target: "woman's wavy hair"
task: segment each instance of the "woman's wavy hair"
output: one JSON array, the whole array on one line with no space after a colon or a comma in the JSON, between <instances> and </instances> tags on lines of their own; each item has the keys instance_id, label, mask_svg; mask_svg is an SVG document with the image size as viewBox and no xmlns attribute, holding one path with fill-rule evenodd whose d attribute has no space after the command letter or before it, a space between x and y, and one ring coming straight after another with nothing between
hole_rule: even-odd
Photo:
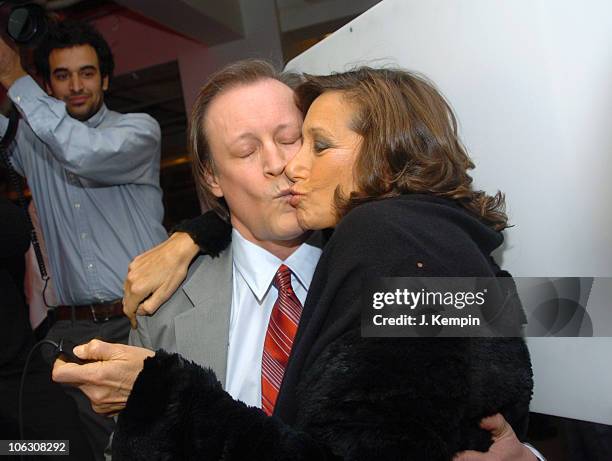
<instances>
[{"instance_id":1,"label":"woman's wavy hair","mask_svg":"<svg viewBox=\"0 0 612 461\"><path fill-rule=\"evenodd\" d=\"M355 107L356 111L350 128L364 138L353 170L358 190L346 198L336 189L335 204L340 218L360 203L406 194L427 194L451 199L478 217L495 230L501 230L507 227L504 196L499 190L495 196L489 196L485 192L472 190L472 177L467 172L475 167L458 136L456 119L449 104L433 85L423 77L411 72L395 69L377 69L362 67L351 71L324 76L304 75L305 81L296 88L296 96L300 109L305 113L316 98L327 91L340 91L347 102Z\"/></svg>"}]
</instances>

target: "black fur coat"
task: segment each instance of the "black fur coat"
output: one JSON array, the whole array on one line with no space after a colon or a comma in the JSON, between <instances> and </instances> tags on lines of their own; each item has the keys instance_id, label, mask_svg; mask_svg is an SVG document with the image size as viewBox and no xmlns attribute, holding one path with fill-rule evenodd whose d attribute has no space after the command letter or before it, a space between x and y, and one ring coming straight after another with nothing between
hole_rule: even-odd
<instances>
[{"instance_id":1,"label":"black fur coat","mask_svg":"<svg viewBox=\"0 0 612 461\"><path fill-rule=\"evenodd\" d=\"M533 384L529 354L522 338L475 339L465 338L361 338L359 294L367 277L402 276L493 276L498 270L489 253L502 243L502 236L445 199L412 195L361 205L346 216L327 243L312 282L273 417L233 399L221 387L213 372L161 351L153 358L147 359L125 408L120 416L113 446L113 460L321 460L334 459L369 460L450 460L455 452L466 449L486 450L490 444L489 434L478 427L480 418L501 411L520 437L524 434Z\"/></svg>"}]
</instances>

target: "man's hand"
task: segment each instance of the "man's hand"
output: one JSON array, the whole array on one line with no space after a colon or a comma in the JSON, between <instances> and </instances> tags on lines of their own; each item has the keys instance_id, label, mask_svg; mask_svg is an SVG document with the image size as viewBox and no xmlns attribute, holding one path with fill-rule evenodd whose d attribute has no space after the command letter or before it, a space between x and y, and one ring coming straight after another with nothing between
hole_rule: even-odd
<instances>
[{"instance_id":1,"label":"man's hand","mask_svg":"<svg viewBox=\"0 0 612 461\"><path fill-rule=\"evenodd\" d=\"M143 368L144 360L155 355L153 351L139 347L108 343L93 339L88 343L74 348L73 352L80 358L84 360L93 360L93 362L82 365L65 362L59 358L55 361L52 373L52 377L54 381L78 387L91 401L93 409L98 413L111 416L119 412L124 408L137 376Z\"/></svg>"},{"instance_id":2,"label":"man's hand","mask_svg":"<svg viewBox=\"0 0 612 461\"><path fill-rule=\"evenodd\" d=\"M138 256L130 263L127 276L124 285L123 309L133 328L137 328L136 315L149 315L154 313L176 290L186 277L189 264L198 253L199 248L187 233L176 232L166 241L146 252Z\"/></svg>"},{"instance_id":3,"label":"man's hand","mask_svg":"<svg viewBox=\"0 0 612 461\"><path fill-rule=\"evenodd\" d=\"M490 431L493 443L486 453L474 451L466 451L456 454L452 461L537 461L536 456L524 445L517 438L511 426L507 422L501 414L494 414L496 415L481 419L480 428Z\"/></svg>"},{"instance_id":4,"label":"man's hand","mask_svg":"<svg viewBox=\"0 0 612 461\"><path fill-rule=\"evenodd\" d=\"M0 83L8 90L17 79L23 76L27 75L22 66L20 57L18 53L0 38Z\"/></svg>"}]
</instances>

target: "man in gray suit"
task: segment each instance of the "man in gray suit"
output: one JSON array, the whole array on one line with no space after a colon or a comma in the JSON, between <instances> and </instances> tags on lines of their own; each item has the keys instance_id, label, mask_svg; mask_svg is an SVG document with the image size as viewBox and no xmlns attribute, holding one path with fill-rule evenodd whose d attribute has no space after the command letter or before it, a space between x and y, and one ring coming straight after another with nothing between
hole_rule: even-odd
<instances>
[{"instance_id":1,"label":"man in gray suit","mask_svg":"<svg viewBox=\"0 0 612 461\"><path fill-rule=\"evenodd\" d=\"M205 205L230 221L233 229L231 246L216 257L201 254L191 265L185 282L155 314L149 317L139 317L138 328L130 333L130 344L151 350L162 348L180 354L196 363L212 368L228 392L236 398L255 406L261 406L261 354L271 311L278 293L271 281L282 264L291 268L292 287L300 301L304 302L321 250L304 242L307 236L299 226L294 209L289 202L291 184L284 174L284 167L300 149L302 116L295 104L292 90L271 65L261 61L243 61L227 67L212 77L202 89L193 109L190 139L200 195ZM95 410L109 414L121 410L129 392L125 384L133 382L138 370L134 367L118 387L122 389L121 396L80 384L81 389L91 398ZM66 367L55 366L54 380L77 383L67 372ZM128 353L141 359L151 354L140 349L138 353L115 347L113 358L120 360L119 351L125 351L126 365ZM97 349L104 349L109 345L96 341L89 344L87 353L92 354Z\"/></svg>"},{"instance_id":2,"label":"man in gray suit","mask_svg":"<svg viewBox=\"0 0 612 461\"><path fill-rule=\"evenodd\" d=\"M202 89L194 105L190 141L199 190L206 205L231 222L233 229L231 246L217 257L201 256L192 264L185 282L160 310L150 317L141 317L130 337L131 344L151 349L161 348L178 353L199 364L213 369L223 385L232 396L254 406L261 406L261 357L270 314L278 295L272 281L282 264L290 268L293 289L303 304L321 249L304 243L306 236L298 224L295 210L289 203L291 183L284 174L285 166L300 149L302 116L293 101L293 92L269 64L259 61L248 61L235 64L219 72Z\"/></svg>"}]
</instances>

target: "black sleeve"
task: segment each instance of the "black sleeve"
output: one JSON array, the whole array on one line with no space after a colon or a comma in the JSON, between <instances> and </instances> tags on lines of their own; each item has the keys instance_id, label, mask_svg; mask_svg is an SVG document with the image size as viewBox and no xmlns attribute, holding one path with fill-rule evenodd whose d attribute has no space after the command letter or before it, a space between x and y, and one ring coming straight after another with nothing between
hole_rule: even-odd
<instances>
[{"instance_id":1,"label":"black sleeve","mask_svg":"<svg viewBox=\"0 0 612 461\"><path fill-rule=\"evenodd\" d=\"M119 416L113 442L113 460L199 460L203 459L244 460L314 460L321 461L335 459L316 443L308 434L295 430L284 424L277 418L268 416L262 411L235 400L223 389L212 370L203 368L176 355L158 351L154 357L145 360L144 366L135 383L126 407Z\"/></svg>"},{"instance_id":2,"label":"black sleeve","mask_svg":"<svg viewBox=\"0 0 612 461\"><path fill-rule=\"evenodd\" d=\"M232 228L230 223L224 220L213 211L208 211L203 214L190 220L183 221L173 228L171 232L184 232L190 235L193 241L200 247L200 251L213 257L217 257L222 251L228 247L231 242L231 234Z\"/></svg>"},{"instance_id":3,"label":"black sleeve","mask_svg":"<svg viewBox=\"0 0 612 461\"><path fill-rule=\"evenodd\" d=\"M405 340L362 339L358 329L353 329L327 347L309 370L303 387L309 391L299 398L304 411L296 424L290 427L275 417L268 417L260 410L233 399L221 386L213 372L185 360L178 355L158 351L155 357L148 359L135 384L124 411L120 414L113 444L113 460L122 461L191 459L256 460L369 460L376 459L445 461L451 458L453 446L457 448L468 385L466 348L455 341L435 344L422 340L409 343Z\"/></svg>"}]
</instances>

